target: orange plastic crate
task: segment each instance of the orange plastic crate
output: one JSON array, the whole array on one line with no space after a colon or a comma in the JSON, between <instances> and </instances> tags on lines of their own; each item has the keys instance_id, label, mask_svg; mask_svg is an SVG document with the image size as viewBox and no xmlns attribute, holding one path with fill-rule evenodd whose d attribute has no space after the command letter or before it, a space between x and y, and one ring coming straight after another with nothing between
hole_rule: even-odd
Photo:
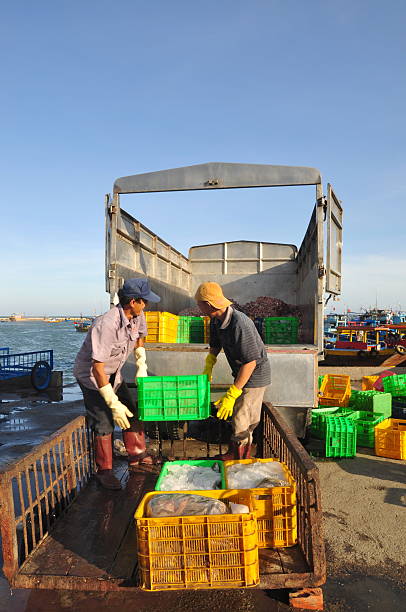
<instances>
[{"instance_id":1,"label":"orange plastic crate","mask_svg":"<svg viewBox=\"0 0 406 612\"><path fill-rule=\"evenodd\" d=\"M379 377L379 375L375 375L373 376L363 376L362 379L362 390L373 390L374 388L374 384Z\"/></svg>"},{"instance_id":2,"label":"orange plastic crate","mask_svg":"<svg viewBox=\"0 0 406 612\"><path fill-rule=\"evenodd\" d=\"M406 460L406 420L394 419L386 419L375 427L375 454L379 456L396 459Z\"/></svg>"},{"instance_id":3,"label":"orange plastic crate","mask_svg":"<svg viewBox=\"0 0 406 612\"><path fill-rule=\"evenodd\" d=\"M284 468L286 479L290 484L289 486L281 487L246 489L251 492L258 523L258 548L264 548L283 547L294 546L297 541L296 484L294 478L285 463L281 462ZM237 463L248 464L258 462L266 463L264 462L279 461L276 459L249 459L236 461L238 460L224 462L226 484L228 487L227 471L227 467Z\"/></svg>"},{"instance_id":4,"label":"orange plastic crate","mask_svg":"<svg viewBox=\"0 0 406 612\"><path fill-rule=\"evenodd\" d=\"M344 375L334 375L328 374L325 375L320 387L319 394L319 405L324 406L328 406L345 407L349 405L351 394L351 387L350 376Z\"/></svg>"},{"instance_id":5,"label":"orange plastic crate","mask_svg":"<svg viewBox=\"0 0 406 612\"><path fill-rule=\"evenodd\" d=\"M139 568L141 588L148 591L165 590L243 588L256 586L259 582L259 571L257 522L249 490L215 491L172 491L167 493L197 494L222 500L248 505L250 512L245 514L231 514L150 518L145 515L148 502L153 496L166 494L161 492L148 493L144 497L135 514Z\"/></svg>"}]
</instances>

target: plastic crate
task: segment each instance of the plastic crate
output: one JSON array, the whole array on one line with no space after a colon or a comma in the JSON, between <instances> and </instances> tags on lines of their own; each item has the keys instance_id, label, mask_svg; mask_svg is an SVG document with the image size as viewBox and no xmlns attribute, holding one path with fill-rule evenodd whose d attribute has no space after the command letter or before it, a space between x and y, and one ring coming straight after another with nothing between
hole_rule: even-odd
<instances>
[{"instance_id":1,"label":"plastic crate","mask_svg":"<svg viewBox=\"0 0 406 612\"><path fill-rule=\"evenodd\" d=\"M322 383L319 392L319 404L325 406L348 406L351 395L351 388L350 377L345 375L334 375L326 374Z\"/></svg>"},{"instance_id":2,"label":"plastic crate","mask_svg":"<svg viewBox=\"0 0 406 612\"><path fill-rule=\"evenodd\" d=\"M262 331L264 342L267 344L296 344L298 341L298 332L299 322L297 317L264 317Z\"/></svg>"},{"instance_id":3,"label":"plastic crate","mask_svg":"<svg viewBox=\"0 0 406 612\"><path fill-rule=\"evenodd\" d=\"M375 442L375 427L386 418L385 415L366 411L356 411L351 414L351 418L355 420L357 432L357 447L365 447L374 448Z\"/></svg>"},{"instance_id":4,"label":"plastic crate","mask_svg":"<svg viewBox=\"0 0 406 612\"><path fill-rule=\"evenodd\" d=\"M393 397L392 400L392 417L396 419L406 419L406 399L405 395L400 397Z\"/></svg>"},{"instance_id":5,"label":"plastic crate","mask_svg":"<svg viewBox=\"0 0 406 612\"><path fill-rule=\"evenodd\" d=\"M221 490L226 488L225 480L224 465L223 461L219 460L180 460L176 461L165 462L163 465L158 479L155 488L156 491L161 491L162 481L167 476L168 468L172 465L186 465L206 467L211 467L216 464L219 466L220 473L221 477Z\"/></svg>"},{"instance_id":6,"label":"plastic crate","mask_svg":"<svg viewBox=\"0 0 406 612\"><path fill-rule=\"evenodd\" d=\"M258 523L258 548L286 547L295 546L297 539L296 483L291 473L286 464L281 462L285 470L286 479L290 484L289 486L281 487L247 489L251 492L255 511ZM228 487L227 474L227 468L236 463L248 464L257 462L260 463L278 461L277 459L249 459L237 461L224 461L226 485Z\"/></svg>"},{"instance_id":7,"label":"plastic crate","mask_svg":"<svg viewBox=\"0 0 406 612\"><path fill-rule=\"evenodd\" d=\"M377 456L381 456L389 458L406 460L406 420L402 419L386 419L377 425L375 429L375 453Z\"/></svg>"},{"instance_id":8,"label":"plastic crate","mask_svg":"<svg viewBox=\"0 0 406 612\"><path fill-rule=\"evenodd\" d=\"M256 586L259 582L259 571L257 533L257 522L249 491L205 491L204 496L248 505L251 512L244 514L235 514L154 518L146 518L146 508L149 501L153 496L166 494L156 492L145 495L135 514L135 519L138 549L138 559L141 588L148 591L165 590L243 588ZM203 492L187 491L192 494Z\"/></svg>"},{"instance_id":9,"label":"plastic crate","mask_svg":"<svg viewBox=\"0 0 406 612\"><path fill-rule=\"evenodd\" d=\"M178 316L168 312L146 311L145 316L148 330L148 334L145 339L147 343L154 342L173 343L177 342Z\"/></svg>"},{"instance_id":10,"label":"plastic crate","mask_svg":"<svg viewBox=\"0 0 406 612\"><path fill-rule=\"evenodd\" d=\"M372 390L373 388L374 383L378 380L379 376L380 375L377 375L373 376L363 376L362 379L362 389L363 391L368 390Z\"/></svg>"},{"instance_id":11,"label":"plastic crate","mask_svg":"<svg viewBox=\"0 0 406 612\"><path fill-rule=\"evenodd\" d=\"M210 385L207 375L190 375L186 376L157 376L141 377L137 378L138 390L138 402L139 420L144 421L166 421L189 420L202 420L210 417Z\"/></svg>"},{"instance_id":12,"label":"plastic crate","mask_svg":"<svg viewBox=\"0 0 406 612\"><path fill-rule=\"evenodd\" d=\"M346 417L325 417L324 424L325 428L324 437L325 445L324 449L326 457L352 457L356 455L357 429L355 421Z\"/></svg>"},{"instance_id":13,"label":"plastic crate","mask_svg":"<svg viewBox=\"0 0 406 612\"><path fill-rule=\"evenodd\" d=\"M326 375L319 375L318 378L318 388L320 389L322 383L324 379L324 376Z\"/></svg>"},{"instance_id":14,"label":"plastic crate","mask_svg":"<svg viewBox=\"0 0 406 612\"><path fill-rule=\"evenodd\" d=\"M323 438L324 432L322 425L323 417L328 416L332 416L338 413L340 407L321 407L316 409L312 409L311 418L311 432L313 436L319 438Z\"/></svg>"},{"instance_id":15,"label":"plastic crate","mask_svg":"<svg viewBox=\"0 0 406 612\"><path fill-rule=\"evenodd\" d=\"M203 343L205 336L205 326L204 321L202 317L182 316L178 316L177 342L186 343Z\"/></svg>"},{"instance_id":16,"label":"plastic crate","mask_svg":"<svg viewBox=\"0 0 406 612\"><path fill-rule=\"evenodd\" d=\"M390 418L392 415L392 397L390 393L385 393L374 390L368 390L364 391L353 391L350 400L350 405L356 410L360 410L369 411L374 413L383 414L386 418Z\"/></svg>"},{"instance_id":17,"label":"plastic crate","mask_svg":"<svg viewBox=\"0 0 406 612\"><path fill-rule=\"evenodd\" d=\"M402 374L398 375L394 375L385 377L382 380L383 385L385 393L391 393L392 396L406 396L406 374Z\"/></svg>"}]
</instances>

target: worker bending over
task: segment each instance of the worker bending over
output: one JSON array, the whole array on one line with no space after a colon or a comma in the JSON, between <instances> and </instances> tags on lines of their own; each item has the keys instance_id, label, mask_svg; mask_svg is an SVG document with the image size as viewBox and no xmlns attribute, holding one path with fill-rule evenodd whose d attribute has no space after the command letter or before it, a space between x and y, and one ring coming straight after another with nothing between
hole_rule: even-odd
<instances>
[{"instance_id":1,"label":"worker bending over","mask_svg":"<svg viewBox=\"0 0 406 612\"><path fill-rule=\"evenodd\" d=\"M147 278L133 278L127 280L118 292L119 304L95 319L76 358L73 371L83 393L88 421L95 434L95 450L97 469L96 478L103 487L110 489L121 489L120 483L112 472L112 436L115 425L121 428L130 467L153 463L153 458L147 453L143 424L134 416L137 412L137 407L121 374L121 370L129 355L135 349L136 377L147 376L147 366L144 339L147 335L147 326L143 310L149 302L160 302L160 297L152 292Z\"/></svg>"},{"instance_id":2,"label":"worker bending over","mask_svg":"<svg viewBox=\"0 0 406 612\"><path fill-rule=\"evenodd\" d=\"M210 317L210 350L203 373L212 378L212 370L217 360L217 356L223 348L232 372L234 382L223 397L215 403L218 407L217 417L224 420L231 416L233 433L227 453L219 456L221 460L244 459L250 458L253 432L260 421L262 404L266 388L271 382L270 366L264 344L252 320L243 313L234 309L231 302L223 294L222 288L216 282L205 282L200 285L195 295L198 306L203 314Z\"/></svg>"}]
</instances>

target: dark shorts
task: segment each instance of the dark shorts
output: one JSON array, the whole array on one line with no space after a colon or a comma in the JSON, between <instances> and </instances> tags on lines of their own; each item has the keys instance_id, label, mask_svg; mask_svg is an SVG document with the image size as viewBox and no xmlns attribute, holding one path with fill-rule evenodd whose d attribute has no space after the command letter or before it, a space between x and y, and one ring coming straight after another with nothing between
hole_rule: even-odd
<instances>
[{"instance_id":1,"label":"dark shorts","mask_svg":"<svg viewBox=\"0 0 406 612\"><path fill-rule=\"evenodd\" d=\"M86 409L86 413L89 425L94 431L96 435L106 435L111 434L114 430L114 424L111 411L98 391L85 387L78 381L83 394L84 402ZM129 418L130 425L134 425L138 423L137 418L138 411L136 399L136 389L129 390L124 380L115 392L119 400L134 414L134 418Z\"/></svg>"}]
</instances>

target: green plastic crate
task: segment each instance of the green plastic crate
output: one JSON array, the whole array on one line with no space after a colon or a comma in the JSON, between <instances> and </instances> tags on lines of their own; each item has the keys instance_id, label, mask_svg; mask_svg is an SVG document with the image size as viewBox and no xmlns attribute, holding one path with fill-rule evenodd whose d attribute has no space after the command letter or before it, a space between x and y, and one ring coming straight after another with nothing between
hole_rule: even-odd
<instances>
[{"instance_id":1,"label":"green plastic crate","mask_svg":"<svg viewBox=\"0 0 406 612\"><path fill-rule=\"evenodd\" d=\"M210 384L207 375L186 375L182 376L157 376L141 377L137 379L138 389L138 404L139 420L144 421L202 420L210 417Z\"/></svg>"},{"instance_id":2,"label":"green plastic crate","mask_svg":"<svg viewBox=\"0 0 406 612\"><path fill-rule=\"evenodd\" d=\"M155 488L156 491L161 491L161 485L163 480L166 476L168 471L169 466L174 465L188 465L206 467L211 467L216 464L218 464L220 469L221 483L221 489L226 489L225 473L224 468L224 462L217 460L180 460L176 461L165 462L163 465L158 479Z\"/></svg>"},{"instance_id":3,"label":"green plastic crate","mask_svg":"<svg viewBox=\"0 0 406 612\"><path fill-rule=\"evenodd\" d=\"M398 374L400 375L387 376L382 379L382 383L384 388L385 393L389 393L393 396L406 396L406 374Z\"/></svg>"},{"instance_id":4,"label":"green plastic crate","mask_svg":"<svg viewBox=\"0 0 406 612\"><path fill-rule=\"evenodd\" d=\"M179 316L178 320L177 343L204 343L204 321L201 317L183 316Z\"/></svg>"},{"instance_id":5,"label":"green plastic crate","mask_svg":"<svg viewBox=\"0 0 406 612\"><path fill-rule=\"evenodd\" d=\"M392 414L392 397L390 393L385 393L374 390L368 390L364 391L353 391L350 400L350 406L355 410L367 411L384 415L386 418L390 418Z\"/></svg>"},{"instance_id":6,"label":"green plastic crate","mask_svg":"<svg viewBox=\"0 0 406 612\"><path fill-rule=\"evenodd\" d=\"M296 344L298 340L298 332L299 322L297 317L264 317L263 324L263 336L266 344Z\"/></svg>"},{"instance_id":7,"label":"green plastic crate","mask_svg":"<svg viewBox=\"0 0 406 612\"><path fill-rule=\"evenodd\" d=\"M324 377L324 375L319 375L318 378L318 387L320 390L320 387L323 381Z\"/></svg>"},{"instance_id":8,"label":"green plastic crate","mask_svg":"<svg viewBox=\"0 0 406 612\"><path fill-rule=\"evenodd\" d=\"M339 408L337 407L320 407L312 410L311 432L313 436L319 438L323 438L323 428L322 424L324 416L333 416L338 412Z\"/></svg>"},{"instance_id":9,"label":"green plastic crate","mask_svg":"<svg viewBox=\"0 0 406 612\"><path fill-rule=\"evenodd\" d=\"M344 417L325 417L324 422L325 432L324 430L325 452L325 457L352 457L356 455L357 433L357 428L356 424L352 419Z\"/></svg>"},{"instance_id":10,"label":"green plastic crate","mask_svg":"<svg viewBox=\"0 0 406 612\"><path fill-rule=\"evenodd\" d=\"M357 430L357 446L374 448L375 443L375 426L387 418L382 414L374 413L366 411L355 411L352 415L355 421Z\"/></svg>"}]
</instances>

